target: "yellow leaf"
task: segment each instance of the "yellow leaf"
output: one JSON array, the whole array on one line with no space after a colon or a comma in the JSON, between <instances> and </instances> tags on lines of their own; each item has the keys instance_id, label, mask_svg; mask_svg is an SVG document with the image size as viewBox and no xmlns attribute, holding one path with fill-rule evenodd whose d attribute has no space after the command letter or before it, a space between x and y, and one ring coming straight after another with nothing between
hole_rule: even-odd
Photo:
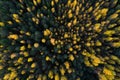
<instances>
[{"instance_id":1,"label":"yellow leaf","mask_svg":"<svg viewBox=\"0 0 120 80\"><path fill-rule=\"evenodd\" d=\"M101 46L102 44L98 39L96 42L96 46Z\"/></svg>"},{"instance_id":2,"label":"yellow leaf","mask_svg":"<svg viewBox=\"0 0 120 80\"><path fill-rule=\"evenodd\" d=\"M12 59L16 57L17 56L14 52L13 54L11 54L10 58L11 56L11 60Z\"/></svg>"},{"instance_id":3,"label":"yellow leaf","mask_svg":"<svg viewBox=\"0 0 120 80\"><path fill-rule=\"evenodd\" d=\"M94 29L96 32L100 32L101 31L100 27L100 23L96 23L94 27Z\"/></svg>"},{"instance_id":4,"label":"yellow leaf","mask_svg":"<svg viewBox=\"0 0 120 80\"><path fill-rule=\"evenodd\" d=\"M107 75L112 75L112 74L111 70L110 70L106 68L104 68L103 71L104 74Z\"/></svg>"},{"instance_id":5,"label":"yellow leaf","mask_svg":"<svg viewBox=\"0 0 120 80\"><path fill-rule=\"evenodd\" d=\"M48 61L50 60L50 57L48 56L47 55L45 60Z\"/></svg>"},{"instance_id":6,"label":"yellow leaf","mask_svg":"<svg viewBox=\"0 0 120 80\"><path fill-rule=\"evenodd\" d=\"M41 40L43 44L44 43L46 42L46 39L43 39Z\"/></svg>"},{"instance_id":7,"label":"yellow leaf","mask_svg":"<svg viewBox=\"0 0 120 80\"><path fill-rule=\"evenodd\" d=\"M63 68L60 69L61 75L64 75L65 73L65 69Z\"/></svg>"},{"instance_id":8,"label":"yellow leaf","mask_svg":"<svg viewBox=\"0 0 120 80\"><path fill-rule=\"evenodd\" d=\"M92 43L88 42L86 44L87 47L91 46L91 44Z\"/></svg>"},{"instance_id":9,"label":"yellow leaf","mask_svg":"<svg viewBox=\"0 0 120 80\"><path fill-rule=\"evenodd\" d=\"M55 1L57 4L59 0L55 0Z\"/></svg>"},{"instance_id":10,"label":"yellow leaf","mask_svg":"<svg viewBox=\"0 0 120 80\"><path fill-rule=\"evenodd\" d=\"M77 4L77 0L74 0L72 4L74 8Z\"/></svg>"},{"instance_id":11,"label":"yellow leaf","mask_svg":"<svg viewBox=\"0 0 120 80\"><path fill-rule=\"evenodd\" d=\"M41 3L41 0L37 0L37 3Z\"/></svg>"},{"instance_id":12,"label":"yellow leaf","mask_svg":"<svg viewBox=\"0 0 120 80\"><path fill-rule=\"evenodd\" d=\"M0 70L4 68L2 67L4 66L0 65Z\"/></svg>"},{"instance_id":13,"label":"yellow leaf","mask_svg":"<svg viewBox=\"0 0 120 80\"><path fill-rule=\"evenodd\" d=\"M0 26L4 26L5 25L4 22L0 22Z\"/></svg>"},{"instance_id":14,"label":"yellow leaf","mask_svg":"<svg viewBox=\"0 0 120 80\"><path fill-rule=\"evenodd\" d=\"M28 44L27 48L31 48L31 46L32 45Z\"/></svg>"},{"instance_id":15,"label":"yellow leaf","mask_svg":"<svg viewBox=\"0 0 120 80\"><path fill-rule=\"evenodd\" d=\"M25 56L23 57L28 57L29 56L28 52L19 52Z\"/></svg>"},{"instance_id":16,"label":"yellow leaf","mask_svg":"<svg viewBox=\"0 0 120 80\"><path fill-rule=\"evenodd\" d=\"M28 12L31 12L31 8L29 7L26 8Z\"/></svg>"},{"instance_id":17,"label":"yellow leaf","mask_svg":"<svg viewBox=\"0 0 120 80\"><path fill-rule=\"evenodd\" d=\"M100 13L101 13L102 16L106 16L107 12L108 12L108 8L103 8Z\"/></svg>"},{"instance_id":18,"label":"yellow leaf","mask_svg":"<svg viewBox=\"0 0 120 80\"><path fill-rule=\"evenodd\" d=\"M38 80L42 80L42 75L39 75L37 79Z\"/></svg>"},{"instance_id":19,"label":"yellow leaf","mask_svg":"<svg viewBox=\"0 0 120 80\"><path fill-rule=\"evenodd\" d=\"M20 49L22 51L26 50L25 49L25 46L21 46Z\"/></svg>"},{"instance_id":20,"label":"yellow leaf","mask_svg":"<svg viewBox=\"0 0 120 80\"><path fill-rule=\"evenodd\" d=\"M71 47L70 46L69 51L73 51L73 48Z\"/></svg>"},{"instance_id":21,"label":"yellow leaf","mask_svg":"<svg viewBox=\"0 0 120 80\"><path fill-rule=\"evenodd\" d=\"M60 80L60 78L58 74L55 74L55 80Z\"/></svg>"},{"instance_id":22,"label":"yellow leaf","mask_svg":"<svg viewBox=\"0 0 120 80\"><path fill-rule=\"evenodd\" d=\"M113 30L108 30L104 32L105 35L110 36L116 32Z\"/></svg>"},{"instance_id":23,"label":"yellow leaf","mask_svg":"<svg viewBox=\"0 0 120 80\"><path fill-rule=\"evenodd\" d=\"M36 63L32 63L31 66L31 68L35 68L36 67Z\"/></svg>"},{"instance_id":24,"label":"yellow leaf","mask_svg":"<svg viewBox=\"0 0 120 80\"><path fill-rule=\"evenodd\" d=\"M33 0L33 3L36 7L37 3L36 0Z\"/></svg>"},{"instance_id":25,"label":"yellow leaf","mask_svg":"<svg viewBox=\"0 0 120 80\"><path fill-rule=\"evenodd\" d=\"M23 58L21 57L19 58L18 58L17 62L20 64L24 63L23 62Z\"/></svg>"},{"instance_id":26,"label":"yellow leaf","mask_svg":"<svg viewBox=\"0 0 120 80\"><path fill-rule=\"evenodd\" d=\"M74 57L71 53L69 56L69 60L73 61L74 59Z\"/></svg>"},{"instance_id":27,"label":"yellow leaf","mask_svg":"<svg viewBox=\"0 0 120 80\"><path fill-rule=\"evenodd\" d=\"M73 14L72 13L68 13L68 18L72 18L73 16Z\"/></svg>"},{"instance_id":28,"label":"yellow leaf","mask_svg":"<svg viewBox=\"0 0 120 80\"><path fill-rule=\"evenodd\" d=\"M95 19L95 20L99 20L101 18L101 14L100 14L96 16Z\"/></svg>"},{"instance_id":29,"label":"yellow leaf","mask_svg":"<svg viewBox=\"0 0 120 80\"><path fill-rule=\"evenodd\" d=\"M50 41L52 45L55 45L55 39L53 38L51 38Z\"/></svg>"},{"instance_id":30,"label":"yellow leaf","mask_svg":"<svg viewBox=\"0 0 120 80\"><path fill-rule=\"evenodd\" d=\"M64 38L68 38L69 36L66 32L64 35Z\"/></svg>"},{"instance_id":31,"label":"yellow leaf","mask_svg":"<svg viewBox=\"0 0 120 80\"><path fill-rule=\"evenodd\" d=\"M111 44L113 45L111 46L119 48L120 46L120 41L119 42L115 42Z\"/></svg>"},{"instance_id":32,"label":"yellow leaf","mask_svg":"<svg viewBox=\"0 0 120 80\"><path fill-rule=\"evenodd\" d=\"M9 72L8 74L5 74L3 79L5 80L9 80L10 76Z\"/></svg>"},{"instance_id":33,"label":"yellow leaf","mask_svg":"<svg viewBox=\"0 0 120 80\"><path fill-rule=\"evenodd\" d=\"M30 32L26 32L26 35L29 36L31 35Z\"/></svg>"},{"instance_id":34,"label":"yellow leaf","mask_svg":"<svg viewBox=\"0 0 120 80\"><path fill-rule=\"evenodd\" d=\"M55 8L53 8L51 10L53 14L55 12Z\"/></svg>"},{"instance_id":35,"label":"yellow leaf","mask_svg":"<svg viewBox=\"0 0 120 80\"><path fill-rule=\"evenodd\" d=\"M88 10L88 12L91 12L93 9L92 5Z\"/></svg>"},{"instance_id":36,"label":"yellow leaf","mask_svg":"<svg viewBox=\"0 0 120 80\"><path fill-rule=\"evenodd\" d=\"M33 60L33 58L28 58L28 62L32 62Z\"/></svg>"},{"instance_id":37,"label":"yellow leaf","mask_svg":"<svg viewBox=\"0 0 120 80\"><path fill-rule=\"evenodd\" d=\"M51 32L49 29L45 29L47 30L44 30L43 34L45 35L43 36L48 36L52 33Z\"/></svg>"},{"instance_id":38,"label":"yellow leaf","mask_svg":"<svg viewBox=\"0 0 120 80\"><path fill-rule=\"evenodd\" d=\"M25 42L25 40L21 40L20 43L24 44Z\"/></svg>"},{"instance_id":39,"label":"yellow leaf","mask_svg":"<svg viewBox=\"0 0 120 80\"><path fill-rule=\"evenodd\" d=\"M76 17L73 21L73 25L76 25L77 24L77 20Z\"/></svg>"},{"instance_id":40,"label":"yellow leaf","mask_svg":"<svg viewBox=\"0 0 120 80\"><path fill-rule=\"evenodd\" d=\"M7 23L11 25L12 23L13 25L12 21L7 21Z\"/></svg>"},{"instance_id":41,"label":"yellow leaf","mask_svg":"<svg viewBox=\"0 0 120 80\"><path fill-rule=\"evenodd\" d=\"M116 13L115 13L110 16L110 20L117 18L119 15Z\"/></svg>"},{"instance_id":42,"label":"yellow leaf","mask_svg":"<svg viewBox=\"0 0 120 80\"><path fill-rule=\"evenodd\" d=\"M18 14L12 14L13 16L13 18L18 19L19 18Z\"/></svg>"},{"instance_id":43,"label":"yellow leaf","mask_svg":"<svg viewBox=\"0 0 120 80\"><path fill-rule=\"evenodd\" d=\"M34 43L34 47L37 48L39 47L39 43Z\"/></svg>"},{"instance_id":44,"label":"yellow leaf","mask_svg":"<svg viewBox=\"0 0 120 80\"><path fill-rule=\"evenodd\" d=\"M62 80L68 80L66 76L62 76L61 79Z\"/></svg>"},{"instance_id":45,"label":"yellow leaf","mask_svg":"<svg viewBox=\"0 0 120 80\"><path fill-rule=\"evenodd\" d=\"M68 69L70 68L70 65L68 61L67 60L64 64L67 70Z\"/></svg>"},{"instance_id":46,"label":"yellow leaf","mask_svg":"<svg viewBox=\"0 0 120 80\"><path fill-rule=\"evenodd\" d=\"M52 0L51 2L51 6L54 6L54 1Z\"/></svg>"},{"instance_id":47,"label":"yellow leaf","mask_svg":"<svg viewBox=\"0 0 120 80\"><path fill-rule=\"evenodd\" d=\"M71 27L72 23L70 22L66 25L69 27Z\"/></svg>"},{"instance_id":48,"label":"yellow leaf","mask_svg":"<svg viewBox=\"0 0 120 80\"><path fill-rule=\"evenodd\" d=\"M48 76L50 79L53 79L53 72L51 71L49 71Z\"/></svg>"},{"instance_id":49,"label":"yellow leaf","mask_svg":"<svg viewBox=\"0 0 120 80\"><path fill-rule=\"evenodd\" d=\"M26 72L27 71L23 70L22 69L21 74L25 74Z\"/></svg>"},{"instance_id":50,"label":"yellow leaf","mask_svg":"<svg viewBox=\"0 0 120 80\"><path fill-rule=\"evenodd\" d=\"M16 34L12 34L7 37L10 39L18 40L16 39L18 39L18 35Z\"/></svg>"}]
</instances>

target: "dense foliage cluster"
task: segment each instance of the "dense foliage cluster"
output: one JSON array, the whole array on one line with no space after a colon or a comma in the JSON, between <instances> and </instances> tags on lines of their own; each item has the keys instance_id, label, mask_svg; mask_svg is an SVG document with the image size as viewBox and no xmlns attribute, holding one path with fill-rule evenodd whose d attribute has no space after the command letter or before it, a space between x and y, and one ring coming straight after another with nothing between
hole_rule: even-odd
<instances>
[{"instance_id":1,"label":"dense foliage cluster","mask_svg":"<svg viewBox=\"0 0 120 80\"><path fill-rule=\"evenodd\" d=\"M1 0L0 5L1 9L0 10L0 79L5 80L120 80L120 0Z\"/></svg>"}]
</instances>

